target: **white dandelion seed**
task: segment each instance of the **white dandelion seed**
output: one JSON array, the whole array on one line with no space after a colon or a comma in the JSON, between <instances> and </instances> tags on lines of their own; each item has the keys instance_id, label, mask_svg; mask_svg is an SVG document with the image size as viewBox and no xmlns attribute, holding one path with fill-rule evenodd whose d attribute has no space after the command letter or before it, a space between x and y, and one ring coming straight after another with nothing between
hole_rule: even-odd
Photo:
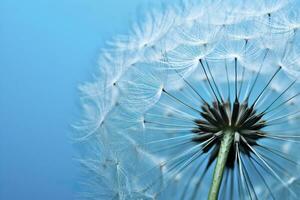
<instances>
[{"instance_id":1,"label":"white dandelion seed","mask_svg":"<svg viewBox=\"0 0 300 200\"><path fill-rule=\"evenodd\" d=\"M300 188L299 176L300 170L300 105L300 85L298 80L300 69L300 40L299 33L300 21L297 1L273 0L269 1L189 0L151 12L140 22L135 24L130 34L118 37L112 42L109 50L104 50L99 59L99 72L95 81L81 86L83 105L85 116L77 127L79 135L75 138L82 153L79 160L83 167L81 195L84 199L256 199L298 199Z\"/></svg>"}]
</instances>

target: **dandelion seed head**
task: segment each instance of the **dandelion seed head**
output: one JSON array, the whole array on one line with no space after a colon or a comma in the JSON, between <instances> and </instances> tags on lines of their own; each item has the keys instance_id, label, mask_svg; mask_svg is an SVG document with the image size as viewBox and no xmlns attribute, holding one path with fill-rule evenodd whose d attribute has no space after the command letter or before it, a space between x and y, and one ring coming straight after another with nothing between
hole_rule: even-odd
<instances>
[{"instance_id":1,"label":"dandelion seed head","mask_svg":"<svg viewBox=\"0 0 300 200\"><path fill-rule=\"evenodd\" d=\"M134 24L132 29L128 34L117 37L109 44L109 48L101 53L99 60L99 72L92 83L86 83L80 87L85 115L80 124L75 126L80 134L76 139L84 147L80 160L85 170L85 184L83 196L88 199L207 199L221 144L229 131L232 139L220 186L219 199L280 199L284 197L296 199L299 194L299 172L300 158L298 154L300 141L299 127L300 111L299 103L300 93L299 77L300 67L299 29L300 23L299 13L294 7L300 3L296 1L273 0L269 1L250 0L235 2L228 0L186 0L174 6L162 6L146 14L142 21Z\"/></svg>"}]
</instances>

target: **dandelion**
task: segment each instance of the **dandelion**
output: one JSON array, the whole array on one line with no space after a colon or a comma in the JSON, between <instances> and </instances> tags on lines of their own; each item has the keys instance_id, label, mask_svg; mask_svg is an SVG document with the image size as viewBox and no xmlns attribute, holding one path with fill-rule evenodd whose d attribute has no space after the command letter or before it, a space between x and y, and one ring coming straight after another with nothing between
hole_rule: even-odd
<instances>
[{"instance_id":1,"label":"dandelion","mask_svg":"<svg viewBox=\"0 0 300 200\"><path fill-rule=\"evenodd\" d=\"M299 153L300 133L300 109L299 105L300 87L298 79L300 70L300 41L299 34L300 20L297 8L298 2L278 0L270 1L244 1L236 2L227 0L211 1L194 0L181 2L176 6L165 6L146 15L144 22L136 24L128 35L117 37L100 56L99 63L100 71L95 81L81 86L83 107L85 111L85 117L77 128L79 134L76 138L81 150L80 162L84 172L81 196L86 199L283 199L298 199L300 189L299 174L300 170Z\"/></svg>"}]
</instances>

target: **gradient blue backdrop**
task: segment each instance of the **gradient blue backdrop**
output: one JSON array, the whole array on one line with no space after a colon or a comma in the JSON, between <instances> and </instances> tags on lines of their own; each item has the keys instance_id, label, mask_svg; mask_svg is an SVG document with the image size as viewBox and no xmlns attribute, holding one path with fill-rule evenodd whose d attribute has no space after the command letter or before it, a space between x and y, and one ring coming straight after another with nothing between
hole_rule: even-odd
<instances>
[{"instance_id":1,"label":"gradient blue backdrop","mask_svg":"<svg viewBox=\"0 0 300 200\"><path fill-rule=\"evenodd\" d=\"M91 79L93 74L96 70L97 57L105 42L118 33L126 33L131 23L132 18L142 5L144 7L151 0L29 0L25 1L19 0L0 0L0 200L63 200L74 199L75 183L78 170L73 160L75 152L70 141L71 132L70 124L80 118L79 98L77 88L78 84Z\"/></svg>"}]
</instances>

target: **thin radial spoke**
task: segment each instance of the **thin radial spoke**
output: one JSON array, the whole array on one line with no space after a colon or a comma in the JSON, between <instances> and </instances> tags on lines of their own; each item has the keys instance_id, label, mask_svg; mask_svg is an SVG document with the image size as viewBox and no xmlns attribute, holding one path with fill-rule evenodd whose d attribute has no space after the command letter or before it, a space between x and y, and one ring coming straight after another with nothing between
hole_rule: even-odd
<instances>
[{"instance_id":1,"label":"thin radial spoke","mask_svg":"<svg viewBox=\"0 0 300 200\"><path fill-rule=\"evenodd\" d=\"M197 135L198 134L188 134L188 135L173 137L165 139L150 141L152 142L144 143L147 144L154 144L163 142L167 142L171 141L173 142L175 140L191 139Z\"/></svg>"},{"instance_id":2,"label":"thin radial spoke","mask_svg":"<svg viewBox=\"0 0 300 200\"><path fill-rule=\"evenodd\" d=\"M300 113L300 110L297 111L292 113L291 113L281 116L278 117L273 119L268 118L264 119L269 123L270 122L276 121L282 119L287 119L284 121L287 121L291 119L294 119L289 117ZM300 116L295 116L298 117Z\"/></svg>"},{"instance_id":3,"label":"thin radial spoke","mask_svg":"<svg viewBox=\"0 0 300 200\"><path fill-rule=\"evenodd\" d=\"M288 142L291 142L300 144L300 141L291 140L280 137L268 135L265 135L257 133L257 135L272 139L277 140Z\"/></svg>"},{"instance_id":4,"label":"thin radial spoke","mask_svg":"<svg viewBox=\"0 0 300 200\"><path fill-rule=\"evenodd\" d=\"M264 149L264 150L272 153L272 154L277 156L291 163L292 163L297 166L300 166L300 164L289 158L287 154L283 154L283 153L275 149L268 147L264 147L266 146L259 145L258 148Z\"/></svg>"},{"instance_id":5,"label":"thin radial spoke","mask_svg":"<svg viewBox=\"0 0 300 200\"><path fill-rule=\"evenodd\" d=\"M165 146L159 148L155 148L155 150L150 152L154 153L158 153L169 150L180 147L181 146L185 145L185 146L194 142L190 141L185 141L180 143L175 143L167 145L163 145Z\"/></svg>"},{"instance_id":6,"label":"thin radial spoke","mask_svg":"<svg viewBox=\"0 0 300 200\"><path fill-rule=\"evenodd\" d=\"M288 186L280 177L269 165L261 156L258 152L251 147L252 146L248 144L248 143L242 135L241 137L243 141L251 150L258 158L267 168L278 180L279 181L280 181L287 190L295 197L297 197L297 196Z\"/></svg>"},{"instance_id":7,"label":"thin radial spoke","mask_svg":"<svg viewBox=\"0 0 300 200\"><path fill-rule=\"evenodd\" d=\"M224 102L221 94L219 89L217 85L210 69L210 67L207 60L205 60L206 65L211 78L218 94L221 100L221 102Z\"/></svg>"},{"instance_id":8,"label":"thin radial spoke","mask_svg":"<svg viewBox=\"0 0 300 200\"><path fill-rule=\"evenodd\" d=\"M192 192L192 197L189 199L196 199L197 193L198 190L201 184L204 177L205 177L206 173L208 170L204 170L204 173L203 171L197 182L195 185L195 186Z\"/></svg>"},{"instance_id":9,"label":"thin radial spoke","mask_svg":"<svg viewBox=\"0 0 300 200\"><path fill-rule=\"evenodd\" d=\"M300 119L300 115L296 115L298 116L294 116L289 118L285 118L273 120L272 121L271 123L267 122L265 124L269 127L274 127L280 125L285 125L283 124L290 126L294 128L295 129L294 130L299 130L299 129L300 124L293 124L296 126L290 125L295 122L297 122L294 120L298 120ZM295 128L297 127L299 128L296 129ZM286 129L283 131L287 130L287 127ZM292 129L289 129L289 130L293 130ZM291 121L292 120L294 121Z\"/></svg>"},{"instance_id":10,"label":"thin radial spoke","mask_svg":"<svg viewBox=\"0 0 300 200\"><path fill-rule=\"evenodd\" d=\"M286 124L289 122L289 119L285 119L282 121L270 123L268 122L264 124L268 126L270 126L268 127L274 126L272 127L281 125ZM299 119L300 118L298 115L296 118L292 118L295 119ZM299 126L299 124L296 125Z\"/></svg>"},{"instance_id":11,"label":"thin radial spoke","mask_svg":"<svg viewBox=\"0 0 300 200\"><path fill-rule=\"evenodd\" d=\"M214 139L215 138L211 138L191 148L186 150L182 153L174 157L169 160L167 160L159 164L158 168L164 167L169 163L170 168L168 172L166 173L170 173L170 171L171 171L179 165L180 165L185 161L181 159L185 156L186 156L190 155L193 151L196 151L196 153L203 153L202 151L205 147L205 146L210 144ZM158 180L163 176L161 175L158 177L150 184L145 188L142 191L144 192L151 188L151 187L156 184L154 183ZM154 167L147 171L150 171L156 168L158 166ZM144 174L148 173L146 172L141 175L142 177L143 175ZM178 159L180 159L182 160L178 162ZM169 162L174 162L176 163L171 163ZM195 155L194 153L193 155Z\"/></svg>"},{"instance_id":12,"label":"thin radial spoke","mask_svg":"<svg viewBox=\"0 0 300 200\"><path fill-rule=\"evenodd\" d=\"M154 106L157 107L159 109L160 109L159 105L160 105L165 108L170 109L170 110L175 112L177 115L178 116L184 118L186 118L188 120L193 120L197 119L196 117L192 115L178 109L167 104L160 102L156 105ZM173 112L172 114L174 114Z\"/></svg>"},{"instance_id":13,"label":"thin radial spoke","mask_svg":"<svg viewBox=\"0 0 300 200\"><path fill-rule=\"evenodd\" d=\"M270 187L267 183L267 182L264 177L258 169L253 162L251 158L253 157L249 157L249 162L255 170L263 182L265 186L266 186L268 190L270 195L271 195L272 199L276 200L275 199L275 198L273 194L271 189L270 188Z\"/></svg>"},{"instance_id":14,"label":"thin radial spoke","mask_svg":"<svg viewBox=\"0 0 300 200\"><path fill-rule=\"evenodd\" d=\"M296 83L297 79L293 81L280 95L274 100L273 101L263 112L264 113L274 105L274 102L275 104L278 100L279 99L294 85Z\"/></svg>"},{"instance_id":15,"label":"thin radial spoke","mask_svg":"<svg viewBox=\"0 0 300 200\"><path fill-rule=\"evenodd\" d=\"M250 97L257 82L258 78L260 75L262 68L264 62L267 55L269 51L269 49L267 49L265 54L263 58L263 60L256 75L256 76L252 85L247 96L246 97L246 101L248 101L249 97Z\"/></svg>"},{"instance_id":16,"label":"thin radial spoke","mask_svg":"<svg viewBox=\"0 0 300 200\"><path fill-rule=\"evenodd\" d=\"M286 129L288 130L282 129L275 129L271 132L273 133L269 133L270 136L275 136L279 137L284 138L299 139L300 137L299 127L293 127L295 128Z\"/></svg>"},{"instance_id":17,"label":"thin radial spoke","mask_svg":"<svg viewBox=\"0 0 300 200\"><path fill-rule=\"evenodd\" d=\"M242 167L240 155L239 150L240 152L239 147L237 142L236 144L236 148L238 161L239 175L240 178L244 189L246 186L247 194L248 192L248 197L252 200L252 196L247 182L245 179L245 177Z\"/></svg>"},{"instance_id":18,"label":"thin radial spoke","mask_svg":"<svg viewBox=\"0 0 300 200\"><path fill-rule=\"evenodd\" d=\"M175 162L176 160L180 159L185 156L189 155L190 153L194 151L198 152L204 149L203 145L207 145L207 144L212 142L214 139L212 138L210 138L205 141L198 144L193 147L186 150L178 155L175 155L177 156L171 158L171 159L164 161L160 163L159 162L159 166L156 166L150 169L146 172L145 172L139 176L143 176L150 171L156 168L157 167L161 168L162 167L166 166L167 164L171 162Z\"/></svg>"},{"instance_id":19,"label":"thin radial spoke","mask_svg":"<svg viewBox=\"0 0 300 200\"><path fill-rule=\"evenodd\" d=\"M219 101L219 100L213 88L209 78L207 74L206 70L201 59L199 59L199 61L201 65L207 79L209 85L211 89L211 90L213 93L217 101Z\"/></svg>"},{"instance_id":20,"label":"thin radial spoke","mask_svg":"<svg viewBox=\"0 0 300 200\"><path fill-rule=\"evenodd\" d=\"M166 173L168 173L177 166L184 162L185 160L183 158L184 156L188 156L189 155L193 152L195 153L193 155L199 152L200 151L194 151L202 145L200 144L199 144L195 146L194 147L189 149L169 160L167 160L159 164L159 166L156 166L148 170L148 172L156 168L157 167L161 168L164 167L169 163L169 171ZM145 187L142 191L144 191L144 192L148 190L153 186L155 185L156 181L157 181L162 178L163 175L160 175L160 176L154 179L149 185ZM139 176L144 176L147 172L144 173ZM171 163L169 162L173 162Z\"/></svg>"},{"instance_id":21,"label":"thin radial spoke","mask_svg":"<svg viewBox=\"0 0 300 200\"><path fill-rule=\"evenodd\" d=\"M199 172L201 168L201 166L206 162L204 162L208 156L206 155L208 154L203 154L207 156L206 157L205 156L203 161L201 160L199 164L199 165L196 166L195 169L189 178L190 179L186 182L191 183L193 178L197 177L197 174L201 172ZM187 193L190 186L190 184L186 184L186 186L185 186L180 198L178 198L183 200L186 199L185 197Z\"/></svg>"},{"instance_id":22,"label":"thin radial spoke","mask_svg":"<svg viewBox=\"0 0 300 200\"><path fill-rule=\"evenodd\" d=\"M251 83L253 79L255 72L251 71L251 75L249 76L252 78L247 79L247 84L244 95L243 94L244 98L243 97L244 101L248 101L247 97L248 98L249 98L248 95L250 91L251 85Z\"/></svg>"},{"instance_id":23,"label":"thin radial spoke","mask_svg":"<svg viewBox=\"0 0 300 200\"><path fill-rule=\"evenodd\" d=\"M195 88L181 75L176 71L178 70L175 70L176 72L183 80L193 91L194 93L198 95L198 97L203 101L201 102L207 103L205 100Z\"/></svg>"},{"instance_id":24,"label":"thin radial spoke","mask_svg":"<svg viewBox=\"0 0 300 200\"><path fill-rule=\"evenodd\" d=\"M162 89L163 92L173 99L185 106L198 113L200 112L200 111L185 103L173 95L168 92L164 89Z\"/></svg>"},{"instance_id":25,"label":"thin radial spoke","mask_svg":"<svg viewBox=\"0 0 300 200\"><path fill-rule=\"evenodd\" d=\"M189 131L190 133L191 129L192 128L169 128L165 127L167 128L157 127L151 126L147 126L146 129L153 130L167 131L171 131L175 133L176 132L183 132L181 133L185 134L187 133L183 131Z\"/></svg>"},{"instance_id":26,"label":"thin radial spoke","mask_svg":"<svg viewBox=\"0 0 300 200\"><path fill-rule=\"evenodd\" d=\"M228 98L228 102L230 102L230 93L231 95L230 88L230 84L229 79L228 68L226 58L225 60L225 67L227 82L227 86Z\"/></svg>"},{"instance_id":27,"label":"thin radial spoke","mask_svg":"<svg viewBox=\"0 0 300 200\"><path fill-rule=\"evenodd\" d=\"M299 138L300 140L300 135L279 135L275 134L277 135L271 134L269 135L272 136L280 138Z\"/></svg>"},{"instance_id":28,"label":"thin radial spoke","mask_svg":"<svg viewBox=\"0 0 300 200\"><path fill-rule=\"evenodd\" d=\"M300 92L296 94L291 97L280 104L274 108L265 112L264 114L270 113L276 110L287 103L295 98L300 95Z\"/></svg>"},{"instance_id":29,"label":"thin radial spoke","mask_svg":"<svg viewBox=\"0 0 300 200\"><path fill-rule=\"evenodd\" d=\"M144 123L147 124L152 124L164 126L176 127L185 128L189 128L193 129L198 127L197 126L187 125L182 125L170 124L158 122L147 120L145 120Z\"/></svg>"},{"instance_id":30,"label":"thin radial spoke","mask_svg":"<svg viewBox=\"0 0 300 200\"><path fill-rule=\"evenodd\" d=\"M238 99L240 98L240 97L244 82L245 69L243 66L242 77L240 87L239 86Z\"/></svg>"},{"instance_id":31,"label":"thin radial spoke","mask_svg":"<svg viewBox=\"0 0 300 200\"><path fill-rule=\"evenodd\" d=\"M290 174L288 170L285 169L287 169L286 166L280 166L282 165L279 165L283 163L279 163L277 159L275 162L274 158L270 158L269 156L265 155L261 156L267 161L270 163L270 167L272 163L275 167L277 169L282 172L283 172L284 176L282 177L286 177L287 176L291 178L294 177L294 176Z\"/></svg>"},{"instance_id":32,"label":"thin radial spoke","mask_svg":"<svg viewBox=\"0 0 300 200\"><path fill-rule=\"evenodd\" d=\"M183 160L178 163L170 168L168 172L164 175L167 175L171 177L167 180L170 181L170 179L173 178L180 173L185 169L192 163L196 160L202 155L203 155L203 151L196 151L193 155L186 160ZM164 186L157 194L160 194L165 188ZM176 171L173 171L174 170Z\"/></svg>"},{"instance_id":33,"label":"thin radial spoke","mask_svg":"<svg viewBox=\"0 0 300 200\"><path fill-rule=\"evenodd\" d=\"M238 91L237 86L237 59L235 56L234 60L234 64L235 74L235 101L238 101L238 96L237 89Z\"/></svg>"},{"instance_id":34,"label":"thin radial spoke","mask_svg":"<svg viewBox=\"0 0 300 200\"><path fill-rule=\"evenodd\" d=\"M233 199L234 191L234 183L235 185L234 176L234 171L232 168L231 173L231 175L230 180L231 178L230 183L232 185L229 185L230 190L231 188L230 193L230 199Z\"/></svg>"},{"instance_id":35,"label":"thin radial spoke","mask_svg":"<svg viewBox=\"0 0 300 200\"><path fill-rule=\"evenodd\" d=\"M248 182L250 186L251 190L251 191L254 195L255 199L259 199L257 197L257 195L255 191L254 187L252 183L248 172L247 173L247 169L244 163L242 156L240 156L242 166L244 170L243 171L245 172L246 178L246 182Z\"/></svg>"},{"instance_id":36,"label":"thin radial spoke","mask_svg":"<svg viewBox=\"0 0 300 200\"><path fill-rule=\"evenodd\" d=\"M227 194L227 190L226 188L227 184L225 183L227 183L229 178L228 179L229 175L229 169L226 169L224 172L224 173L221 186L223 188L220 188L220 192L221 191L218 198L223 199L225 199Z\"/></svg>"},{"instance_id":37,"label":"thin radial spoke","mask_svg":"<svg viewBox=\"0 0 300 200\"><path fill-rule=\"evenodd\" d=\"M253 105L255 105L261 97L262 95L268 87L272 81L278 73L278 72L283 68L279 67L278 68L272 76L271 78L260 93L254 101Z\"/></svg>"},{"instance_id":38,"label":"thin radial spoke","mask_svg":"<svg viewBox=\"0 0 300 200\"><path fill-rule=\"evenodd\" d=\"M147 117L151 118L151 117L159 120L162 119L167 120L171 120L175 122L178 122L192 124L190 123L197 119L197 118L190 119L192 118L187 119L186 117L173 115L173 112L172 115L162 115L150 113L145 113L144 118L148 118Z\"/></svg>"},{"instance_id":39,"label":"thin radial spoke","mask_svg":"<svg viewBox=\"0 0 300 200\"><path fill-rule=\"evenodd\" d=\"M183 159L179 160L179 162L175 163L174 163L170 166L168 170L164 175L166 176L170 176L169 179L170 181L170 177L173 178L176 174L175 172L178 171L178 169L176 170L175 170L178 166L180 169L180 167L182 164L188 162L184 159ZM143 190L144 192L148 190L157 183L155 182L162 178L163 175L161 175L156 179L154 179L152 183L149 185ZM196 155L199 155L199 151L197 151L187 160L194 159L195 154ZM156 194L160 194L165 188L166 187L162 187L162 189ZM174 170L176 171L174 172L172 172ZM201 155L201 152L200 153Z\"/></svg>"},{"instance_id":40,"label":"thin radial spoke","mask_svg":"<svg viewBox=\"0 0 300 200\"><path fill-rule=\"evenodd\" d=\"M233 199L233 195L234 191L233 192L234 184L232 177L233 177L232 171L234 171L230 168L227 168L227 169L226 173L227 172L225 180L227 181L223 183L225 184L224 187L224 191L221 193L223 193L221 199L226 199L229 195L229 199Z\"/></svg>"},{"instance_id":41,"label":"thin radial spoke","mask_svg":"<svg viewBox=\"0 0 300 200\"><path fill-rule=\"evenodd\" d=\"M265 155L264 158L274 165L279 171L283 172L284 176L283 177L289 176L287 177L293 178L294 176L290 174L288 170L285 169L287 169L286 166L281 166L276 159L276 161L275 161L271 158L270 157Z\"/></svg>"}]
</instances>

